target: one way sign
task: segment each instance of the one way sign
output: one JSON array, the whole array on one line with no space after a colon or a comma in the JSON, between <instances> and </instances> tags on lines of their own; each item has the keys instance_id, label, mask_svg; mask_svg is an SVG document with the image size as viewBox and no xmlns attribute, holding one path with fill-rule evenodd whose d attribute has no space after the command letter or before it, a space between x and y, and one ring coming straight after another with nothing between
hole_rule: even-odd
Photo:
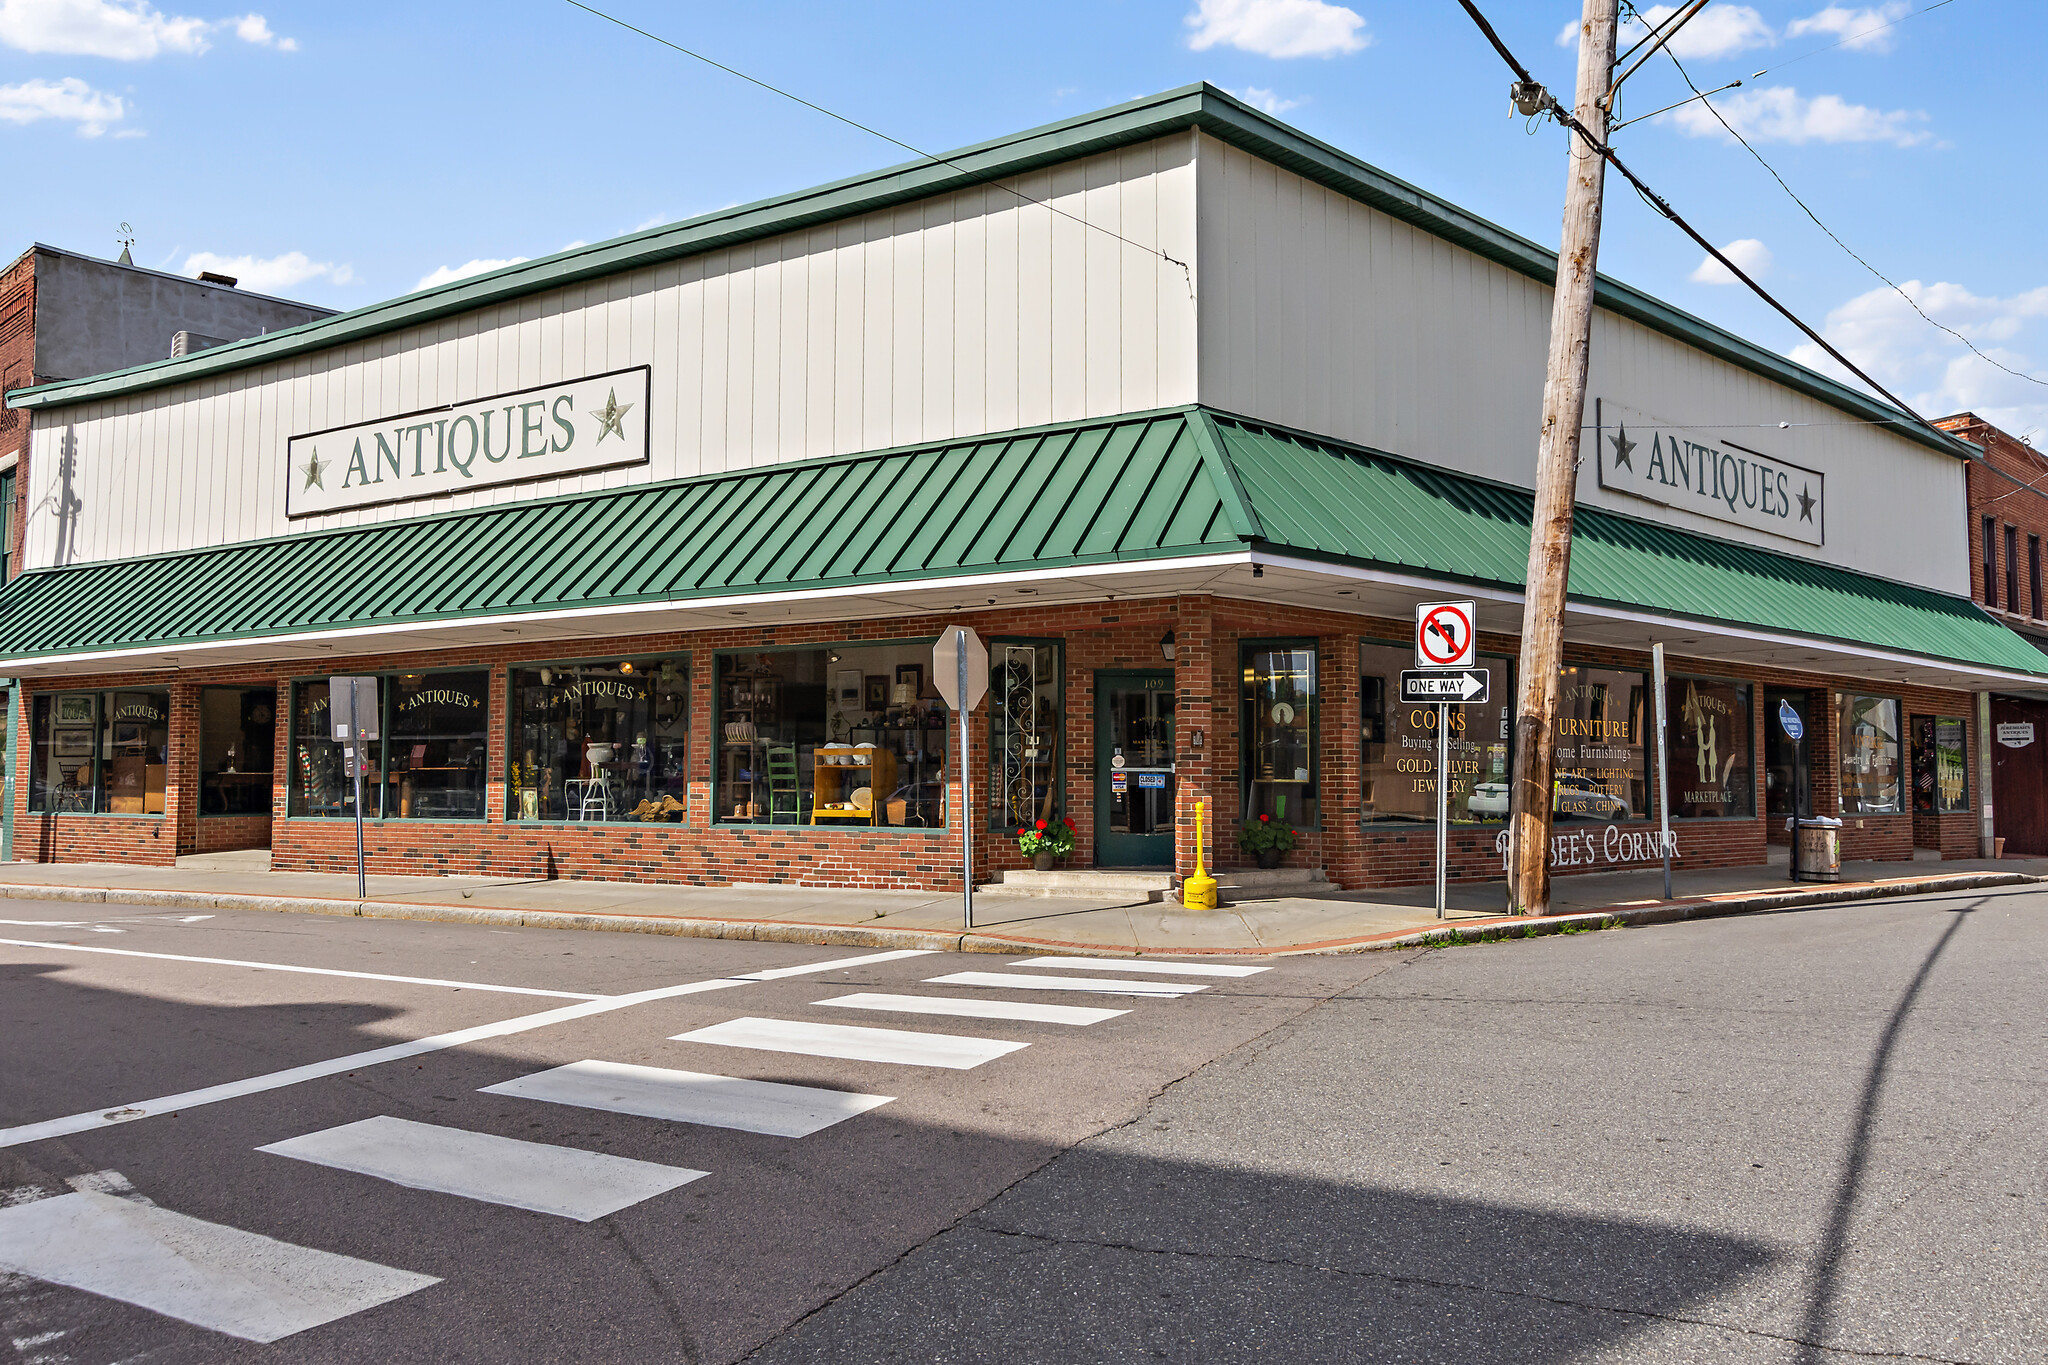
<instances>
[{"instance_id":1,"label":"one way sign","mask_svg":"<svg viewBox=\"0 0 2048 1365\"><path fill-rule=\"evenodd\" d=\"M1402 703L1486 703L1490 698L1490 668L1465 668L1454 670L1403 670L1400 675L1400 695Z\"/></svg>"}]
</instances>

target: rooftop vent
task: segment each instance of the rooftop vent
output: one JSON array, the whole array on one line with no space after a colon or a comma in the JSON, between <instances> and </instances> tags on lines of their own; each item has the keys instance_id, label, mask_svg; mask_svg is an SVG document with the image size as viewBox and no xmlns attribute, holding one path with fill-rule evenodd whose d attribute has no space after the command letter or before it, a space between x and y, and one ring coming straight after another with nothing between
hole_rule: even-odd
<instances>
[{"instance_id":1,"label":"rooftop vent","mask_svg":"<svg viewBox=\"0 0 2048 1365\"><path fill-rule=\"evenodd\" d=\"M172 339L170 355L174 358L189 355L227 343L228 339L210 336L186 330L175 332Z\"/></svg>"},{"instance_id":2,"label":"rooftop vent","mask_svg":"<svg viewBox=\"0 0 2048 1365\"><path fill-rule=\"evenodd\" d=\"M198 277L201 281L232 288L238 284L238 278L236 277L209 271L202 271Z\"/></svg>"}]
</instances>

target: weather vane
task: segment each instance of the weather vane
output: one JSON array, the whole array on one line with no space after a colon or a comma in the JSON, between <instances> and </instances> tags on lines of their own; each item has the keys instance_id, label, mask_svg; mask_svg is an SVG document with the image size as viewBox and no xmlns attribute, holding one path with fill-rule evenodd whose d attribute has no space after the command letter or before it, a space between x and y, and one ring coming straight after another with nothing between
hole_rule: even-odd
<instances>
[{"instance_id":1,"label":"weather vane","mask_svg":"<svg viewBox=\"0 0 2048 1365\"><path fill-rule=\"evenodd\" d=\"M134 231L129 223L124 221L119 224L117 232L117 240L123 248L119 259L121 263L132 264L131 248L135 239Z\"/></svg>"}]
</instances>

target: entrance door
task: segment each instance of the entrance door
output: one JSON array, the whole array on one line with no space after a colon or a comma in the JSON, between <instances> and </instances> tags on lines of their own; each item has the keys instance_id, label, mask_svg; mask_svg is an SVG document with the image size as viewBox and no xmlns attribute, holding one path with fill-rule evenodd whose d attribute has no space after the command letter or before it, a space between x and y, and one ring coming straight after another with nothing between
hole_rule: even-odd
<instances>
[{"instance_id":1,"label":"entrance door","mask_svg":"<svg viewBox=\"0 0 2048 1365\"><path fill-rule=\"evenodd\" d=\"M1796 814L1812 817L1812 770L1813 738L1823 715L1812 694L1805 691L1766 691L1763 695L1765 731L1767 835L1772 842L1790 842L1790 836L1784 830L1784 820ZM1780 705L1788 703L1802 722L1804 737L1796 743L1787 736L1781 720ZM1795 799L1795 773L1798 786Z\"/></svg>"},{"instance_id":2,"label":"entrance door","mask_svg":"<svg viewBox=\"0 0 2048 1365\"><path fill-rule=\"evenodd\" d=\"M1175 776L1174 771L1174 674L1170 671L1119 672L1101 671L1096 674L1095 723L1097 771L1095 805L1096 862L1099 867L1168 868L1174 863Z\"/></svg>"},{"instance_id":3,"label":"entrance door","mask_svg":"<svg viewBox=\"0 0 2048 1365\"><path fill-rule=\"evenodd\" d=\"M1991 700L1993 779L1992 792L1996 834L2006 839L2007 854L2048 855L2048 704L1996 695Z\"/></svg>"}]
</instances>

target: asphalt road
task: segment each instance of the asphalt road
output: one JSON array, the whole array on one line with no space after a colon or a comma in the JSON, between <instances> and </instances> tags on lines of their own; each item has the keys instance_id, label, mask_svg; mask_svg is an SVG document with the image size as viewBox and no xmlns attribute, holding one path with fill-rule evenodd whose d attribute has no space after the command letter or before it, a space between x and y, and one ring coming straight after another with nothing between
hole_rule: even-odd
<instances>
[{"instance_id":1,"label":"asphalt road","mask_svg":"<svg viewBox=\"0 0 2048 1365\"><path fill-rule=\"evenodd\" d=\"M1034 965L1016 959L306 917L4 903L0 943L0 1337L22 1362L349 1361L1609 1361L2040 1360L2048 1357L2048 1060L2048 898L2028 892L1982 893L1368 958L1288 958L1246 977ZM936 1000L1044 1015L1030 1020L921 1013ZM1013 983L1151 981L1124 995ZM910 996L861 1008L818 1003L851 995Z\"/></svg>"}]
</instances>

